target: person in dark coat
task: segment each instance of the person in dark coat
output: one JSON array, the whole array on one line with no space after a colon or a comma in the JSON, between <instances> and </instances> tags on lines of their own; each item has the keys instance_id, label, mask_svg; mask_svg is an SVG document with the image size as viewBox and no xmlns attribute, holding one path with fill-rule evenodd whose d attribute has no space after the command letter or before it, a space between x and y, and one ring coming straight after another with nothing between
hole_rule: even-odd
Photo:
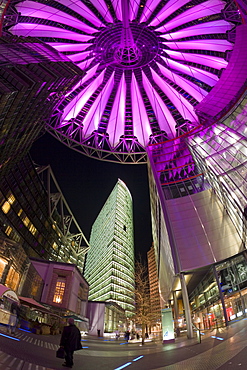
<instances>
[{"instance_id":1,"label":"person in dark coat","mask_svg":"<svg viewBox=\"0 0 247 370\"><path fill-rule=\"evenodd\" d=\"M125 339L127 343L129 341L130 333L128 329L125 333Z\"/></svg>"},{"instance_id":2,"label":"person in dark coat","mask_svg":"<svg viewBox=\"0 0 247 370\"><path fill-rule=\"evenodd\" d=\"M11 313L9 321L9 327L8 329L11 334L15 334L16 328L18 324L20 315L20 308L18 303L14 301L11 305L10 311Z\"/></svg>"},{"instance_id":3,"label":"person in dark coat","mask_svg":"<svg viewBox=\"0 0 247 370\"><path fill-rule=\"evenodd\" d=\"M62 365L66 367L72 368L73 364L73 355L74 351L79 350L82 348L81 341L81 334L78 328L75 326L73 318L69 318L68 321L69 325L64 327L62 334L60 343L60 347L63 347L65 351L65 363Z\"/></svg>"}]
</instances>

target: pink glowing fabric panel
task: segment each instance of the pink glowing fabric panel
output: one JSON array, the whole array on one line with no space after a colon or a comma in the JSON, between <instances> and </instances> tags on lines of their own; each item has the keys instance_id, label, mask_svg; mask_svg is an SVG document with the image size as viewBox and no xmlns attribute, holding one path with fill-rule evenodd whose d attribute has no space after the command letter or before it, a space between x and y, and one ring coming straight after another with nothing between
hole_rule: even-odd
<instances>
[{"instance_id":1,"label":"pink glowing fabric panel","mask_svg":"<svg viewBox=\"0 0 247 370\"><path fill-rule=\"evenodd\" d=\"M95 66L88 70L87 71L85 75L80 81L80 82L73 86L72 90L68 93L67 94L66 96L70 95L72 92L79 88L84 84L90 79L96 75L96 72L98 68L99 64L96 64Z\"/></svg>"},{"instance_id":2,"label":"pink glowing fabric panel","mask_svg":"<svg viewBox=\"0 0 247 370\"><path fill-rule=\"evenodd\" d=\"M140 0L130 0L130 18L129 16L130 21L132 21L136 18L137 14L140 4Z\"/></svg>"},{"instance_id":3,"label":"pink glowing fabric panel","mask_svg":"<svg viewBox=\"0 0 247 370\"><path fill-rule=\"evenodd\" d=\"M146 22L152 13L155 9L158 4L159 4L160 0L147 0L146 4L145 5L144 12L143 10L142 16L140 21L142 22Z\"/></svg>"},{"instance_id":4,"label":"pink glowing fabric panel","mask_svg":"<svg viewBox=\"0 0 247 370\"><path fill-rule=\"evenodd\" d=\"M207 92L201 87L197 85L196 85L182 77L171 72L169 69L158 63L157 64L162 74L173 82L175 82L175 83L186 91L198 101L200 102L207 94Z\"/></svg>"},{"instance_id":5,"label":"pink glowing fabric panel","mask_svg":"<svg viewBox=\"0 0 247 370\"><path fill-rule=\"evenodd\" d=\"M104 0L90 0L90 1L100 13L103 18L108 22L113 23L113 19L110 13L109 9L106 4Z\"/></svg>"},{"instance_id":6,"label":"pink glowing fabric panel","mask_svg":"<svg viewBox=\"0 0 247 370\"><path fill-rule=\"evenodd\" d=\"M121 1L117 0L112 0L112 4L114 8L116 16L117 16L117 19L122 21L122 12Z\"/></svg>"},{"instance_id":7,"label":"pink glowing fabric panel","mask_svg":"<svg viewBox=\"0 0 247 370\"><path fill-rule=\"evenodd\" d=\"M37 18L45 19L60 23L69 24L78 29L91 34L97 31L97 27L93 28L81 22L75 18L63 12L53 8L49 6L43 5L41 9L40 8L40 4L30 1L28 1L22 5L21 12L23 16L35 16Z\"/></svg>"},{"instance_id":8,"label":"pink glowing fabric panel","mask_svg":"<svg viewBox=\"0 0 247 370\"><path fill-rule=\"evenodd\" d=\"M168 67L173 68L180 72L184 73L200 80L211 86L215 85L215 84L218 80L217 76L209 72L202 70L199 69L195 67L186 65L169 59L162 56L162 58L166 63Z\"/></svg>"},{"instance_id":9,"label":"pink glowing fabric panel","mask_svg":"<svg viewBox=\"0 0 247 370\"><path fill-rule=\"evenodd\" d=\"M59 0L59 2L58 3L63 5L67 8L74 11L76 13L80 14L97 27L101 27L103 26L102 21L100 21L98 17L81 1L73 0Z\"/></svg>"},{"instance_id":10,"label":"pink glowing fabric panel","mask_svg":"<svg viewBox=\"0 0 247 370\"><path fill-rule=\"evenodd\" d=\"M223 1L217 0L210 0L203 3L204 4L197 5L193 7L181 14L176 17L170 21L166 23L166 25L161 27L156 30L159 32L166 32L174 28L182 25L192 21L199 18L209 16L220 13L223 8L224 8L225 4Z\"/></svg>"},{"instance_id":11,"label":"pink glowing fabric panel","mask_svg":"<svg viewBox=\"0 0 247 370\"><path fill-rule=\"evenodd\" d=\"M167 42L163 42L163 44L167 46L171 49L178 50L184 49L199 50L208 50L215 51L224 52L233 48L233 46L229 41L216 39L217 40L197 40L185 41Z\"/></svg>"},{"instance_id":12,"label":"pink glowing fabric panel","mask_svg":"<svg viewBox=\"0 0 247 370\"><path fill-rule=\"evenodd\" d=\"M189 27L184 30L178 31L176 32L166 33L160 36L168 40L174 40L182 38L200 35L204 35L219 33L225 33L232 28L230 24L227 22L223 20L218 20L220 21L214 21Z\"/></svg>"},{"instance_id":13,"label":"pink glowing fabric panel","mask_svg":"<svg viewBox=\"0 0 247 370\"><path fill-rule=\"evenodd\" d=\"M155 18L150 22L150 26L157 26L173 13L177 11L180 8L189 2L191 1L189 0L170 0L170 1L166 3Z\"/></svg>"},{"instance_id":14,"label":"pink glowing fabric panel","mask_svg":"<svg viewBox=\"0 0 247 370\"><path fill-rule=\"evenodd\" d=\"M73 52L78 52L78 50L83 51L93 44L87 43L78 43L74 44L68 43L48 42L49 45L53 47L58 51L63 52L70 52L75 51Z\"/></svg>"},{"instance_id":15,"label":"pink glowing fabric panel","mask_svg":"<svg viewBox=\"0 0 247 370\"><path fill-rule=\"evenodd\" d=\"M29 23L23 23L16 25L13 29L12 33L16 35L21 35L27 37L32 35L32 37L45 37L62 38L70 40L71 39L75 41L84 42L92 39L92 36L81 34L79 34L75 32L64 29L59 28L45 25L37 24L34 25Z\"/></svg>"},{"instance_id":16,"label":"pink glowing fabric panel","mask_svg":"<svg viewBox=\"0 0 247 370\"><path fill-rule=\"evenodd\" d=\"M74 62L79 62L83 60L91 54L91 52L89 51L83 51L85 52L78 53L70 56L70 59Z\"/></svg>"},{"instance_id":17,"label":"pink glowing fabric panel","mask_svg":"<svg viewBox=\"0 0 247 370\"><path fill-rule=\"evenodd\" d=\"M104 111L107 102L109 98L110 94L112 90L114 76L113 72L111 76L109 79L103 89L100 93L97 98L92 105L83 122L84 126L84 131L85 137L89 136L93 131L97 129L101 118L101 116Z\"/></svg>"},{"instance_id":18,"label":"pink glowing fabric panel","mask_svg":"<svg viewBox=\"0 0 247 370\"><path fill-rule=\"evenodd\" d=\"M87 70L91 63L92 61L93 63L94 58L92 57L90 58L85 60L81 62L80 62L77 64L78 66L79 67L84 70L84 69Z\"/></svg>"},{"instance_id":19,"label":"pink glowing fabric panel","mask_svg":"<svg viewBox=\"0 0 247 370\"><path fill-rule=\"evenodd\" d=\"M153 109L157 118L160 123L161 130L165 131L167 134L169 138L173 138L175 135L176 130L175 129L176 122L171 113L157 92L151 84L149 80L144 73L143 71L142 73L143 80L145 87L145 89Z\"/></svg>"},{"instance_id":20,"label":"pink glowing fabric panel","mask_svg":"<svg viewBox=\"0 0 247 370\"><path fill-rule=\"evenodd\" d=\"M188 120L192 122L196 122L198 119L196 115L193 111L193 108L189 102L181 95L170 85L166 82L154 71L152 71L153 78L154 80L165 93L178 110L183 117L183 118Z\"/></svg>"},{"instance_id":21,"label":"pink glowing fabric panel","mask_svg":"<svg viewBox=\"0 0 247 370\"><path fill-rule=\"evenodd\" d=\"M103 81L105 71L103 71L99 74L97 78L92 81L94 82L92 82L73 99L69 103L64 110L63 118L67 121L76 117L81 110L94 92L102 83Z\"/></svg>"},{"instance_id":22,"label":"pink glowing fabric panel","mask_svg":"<svg viewBox=\"0 0 247 370\"><path fill-rule=\"evenodd\" d=\"M200 63L206 66L208 66L219 70L223 68L226 68L227 64L227 61L215 56L208 55L204 55L200 54L201 55L190 53L184 53L171 50L166 50L166 53L174 59L179 60L183 62L185 61L187 62Z\"/></svg>"},{"instance_id":23,"label":"pink glowing fabric panel","mask_svg":"<svg viewBox=\"0 0 247 370\"><path fill-rule=\"evenodd\" d=\"M128 0L55 0L51 2L25 0L15 5L19 14L18 22L8 30L14 35L36 37L62 53L81 69L82 73L81 81L67 93L61 109L61 127L71 125L70 135L80 126L82 135L86 139L95 132L105 133L114 152L124 134L135 136L143 149L148 144L151 136L161 133L172 139L177 135L177 128L183 120L197 126L198 120L195 108L217 84L221 70L227 67L226 52L233 49L234 44L227 40L227 33L236 26L224 18L223 12L226 2L221 0L203 0L199 3L188 0L167 0L163 6L161 0L148 0L143 3L139 0L129 0L129 16L130 26L127 30L123 26L122 2ZM211 37L215 33L219 37Z\"/></svg>"}]
</instances>

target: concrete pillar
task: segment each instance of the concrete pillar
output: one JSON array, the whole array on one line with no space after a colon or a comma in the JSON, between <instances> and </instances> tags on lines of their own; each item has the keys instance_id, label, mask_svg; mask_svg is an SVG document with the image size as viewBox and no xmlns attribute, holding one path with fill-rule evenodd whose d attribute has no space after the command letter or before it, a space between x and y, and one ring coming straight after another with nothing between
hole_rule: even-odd
<instances>
[{"instance_id":1,"label":"concrete pillar","mask_svg":"<svg viewBox=\"0 0 247 370\"><path fill-rule=\"evenodd\" d=\"M174 319L177 327L177 322L179 315L178 309L178 305L176 291L173 291L173 298L174 306L173 304L174 310Z\"/></svg>"},{"instance_id":2,"label":"concrete pillar","mask_svg":"<svg viewBox=\"0 0 247 370\"><path fill-rule=\"evenodd\" d=\"M188 293L186 284L185 280L184 275L183 273L180 273L180 278L182 291L183 303L185 314L187 330L187 335L188 339L194 338L193 337L193 330L192 325L191 312L189 302Z\"/></svg>"}]
</instances>

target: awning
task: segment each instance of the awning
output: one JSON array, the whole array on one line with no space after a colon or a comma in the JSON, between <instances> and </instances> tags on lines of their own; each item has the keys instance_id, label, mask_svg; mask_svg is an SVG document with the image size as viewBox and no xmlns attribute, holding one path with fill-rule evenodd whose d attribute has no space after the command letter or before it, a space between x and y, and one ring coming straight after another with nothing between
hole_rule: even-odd
<instances>
[{"instance_id":1,"label":"awning","mask_svg":"<svg viewBox=\"0 0 247 370\"><path fill-rule=\"evenodd\" d=\"M73 318L75 322L76 321L79 322L78 326L81 331L88 332L89 328L89 319L85 317L83 317L79 315L71 314L67 314L69 315L65 315L64 318L70 319L68 318Z\"/></svg>"},{"instance_id":2,"label":"awning","mask_svg":"<svg viewBox=\"0 0 247 370\"><path fill-rule=\"evenodd\" d=\"M76 321L82 322L86 322L87 324L88 320L88 319L78 315L73 314L69 314L69 315L62 316L67 319L72 318Z\"/></svg>"},{"instance_id":3,"label":"awning","mask_svg":"<svg viewBox=\"0 0 247 370\"><path fill-rule=\"evenodd\" d=\"M0 298L1 298L5 297L10 299L16 302L20 302L19 301L17 294L14 291L2 284L0 284Z\"/></svg>"},{"instance_id":4,"label":"awning","mask_svg":"<svg viewBox=\"0 0 247 370\"><path fill-rule=\"evenodd\" d=\"M49 311L46 307L42 305L38 302L32 298L25 297L21 297L21 295L19 298L20 302L32 308L32 307L37 309L38 311L39 309L46 312L50 312Z\"/></svg>"}]
</instances>

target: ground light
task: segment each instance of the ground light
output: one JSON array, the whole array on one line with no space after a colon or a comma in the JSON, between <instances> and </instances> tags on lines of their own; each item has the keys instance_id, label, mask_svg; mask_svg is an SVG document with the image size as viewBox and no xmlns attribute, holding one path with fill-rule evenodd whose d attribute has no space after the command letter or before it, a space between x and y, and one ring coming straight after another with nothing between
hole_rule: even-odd
<instances>
[{"instance_id":1,"label":"ground light","mask_svg":"<svg viewBox=\"0 0 247 370\"><path fill-rule=\"evenodd\" d=\"M14 340L19 341L21 340L16 338L14 337L13 337L0 333L0 337L1 336Z\"/></svg>"},{"instance_id":2,"label":"ground light","mask_svg":"<svg viewBox=\"0 0 247 370\"><path fill-rule=\"evenodd\" d=\"M132 361L125 364L119 367L114 369L115 370L120 370L132 364L132 362L138 361L139 360L145 356L142 355L138 357L132 360Z\"/></svg>"},{"instance_id":3,"label":"ground light","mask_svg":"<svg viewBox=\"0 0 247 370\"><path fill-rule=\"evenodd\" d=\"M218 340L223 340L225 339L220 337L214 336L212 336L210 337Z\"/></svg>"}]
</instances>

